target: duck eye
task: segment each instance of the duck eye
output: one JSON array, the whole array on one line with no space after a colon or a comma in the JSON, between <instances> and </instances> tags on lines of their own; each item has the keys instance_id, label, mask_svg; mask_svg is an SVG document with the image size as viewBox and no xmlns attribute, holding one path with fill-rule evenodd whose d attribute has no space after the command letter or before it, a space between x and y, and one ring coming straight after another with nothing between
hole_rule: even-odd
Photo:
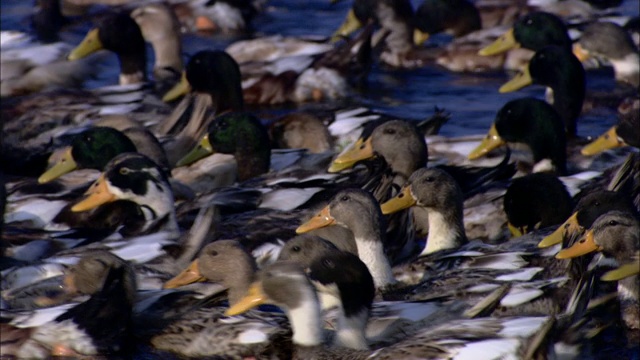
<instances>
[{"instance_id":1,"label":"duck eye","mask_svg":"<svg viewBox=\"0 0 640 360\"><path fill-rule=\"evenodd\" d=\"M301 250L300 246L296 246L298 245L292 247L292 251L297 252L299 252Z\"/></svg>"},{"instance_id":2,"label":"duck eye","mask_svg":"<svg viewBox=\"0 0 640 360\"><path fill-rule=\"evenodd\" d=\"M596 201L596 203L595 201L593 205L596 206L600 206L600 205L599 201Z\"/></svg>"},{"instance_id":3,"label":"duck eye","mask_svg":"<svg viewBox=\"0 0 640 360\"><path fill-rule=\"evenodd\" d=\"M384 133L387 134L394 134L396 133L395 129L389 128L385 129L384 128Z\"/></svg>"},{"instance_id":4,"label":"duck eye","mask_svg":"<svg viewBox=\"0 0 640 360\"><path fill-rule=\"evenodd\" d=\"M221 121L218 123L218 127L221 129L226 129L228 125L226 121Z\"/></svg>"},{"instance_id":5,"label":"duck eye","mask_svg":"<svg viewBox=\"0 0 640 360\"><path fill-rule=\"evenodd\" d=\"M613 226L618 225L618 222L614 220L610 220L609 223L610 226Z\"/></svg>"},{"instance_id":6,"label":"duck eye","mask_svg":"<svg viewBox=\"0 0 640 360\"><path fill-rule=\"evenodd\" d=\"M333 268L334 266L333 260L326 258L322 260L322 264L326 267Z\"/></svg>"},{"instance_id":7,"label":"duck eye","mask_svg":"<svg viewBox=\"0 0 640 360\"><path fill-rule=\"evenodd\" d=\"M211 250L209 253L210 256L216 256L218 255L218 251L215 250Z\"/></svg>"},{"instance_id":8,"label":"duck eye","mask_svg":"<svg viewBox=\"0 0 640 360\"><path fill-rule=\"evenodd\" d=\"M130 173L130 169L125 167L121 168L120 167L119 173L123 175L126 175Z\"/></svg>"},{"instance_id":9,"label":"duck eye","mask_svg":"<svg viewBox=\"0 0 640 360\"><path fill-rule=\"evenodd\" d=\"M533 24L533 20L531 19L527 19L526 24L527 25L531 25Z\"/></svg>"},{"instance_id":10,"label":"duck eye","mask_svg":"<svg viewBox=\"0 0 640 360\"><path fill-rule=\"evenodd\" d=\"M341 197L341 201L346 201L350 200L349 196L345 195Z\"/></svg>"},{"instance_id":11,"label":"duck eye","mask_svg":"<svg viewBox=\"0 0 640 360\"><path fill-rule=\"evenodd\" d=\"M425 178L424 181L425 182L433 182L434 180L434 178L430 176L429 176Z\"/></svg>"}]
</instances>

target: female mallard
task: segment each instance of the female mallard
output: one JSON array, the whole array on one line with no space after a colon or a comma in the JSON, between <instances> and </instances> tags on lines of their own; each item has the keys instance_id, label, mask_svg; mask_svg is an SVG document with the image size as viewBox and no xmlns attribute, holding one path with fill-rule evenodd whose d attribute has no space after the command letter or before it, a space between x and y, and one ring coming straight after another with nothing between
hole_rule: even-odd
<instances>
[{"instance_id":1,"label":"female mallard","mask_svg":"<svg viewBox=\"0 0 640 360\"><path fill-rule=\"evenodd\" d=\"M21 316L15 317L9 325L3 324L3 334L22 335L28 338L9 343L3 336L2 348L5 355L12 354L20 358L43 358L50 355L59 356L110 356L130 353L132 349L132 329L131 324L132 308L136 294L136 279L132 268L126 261L106 251L98 251L86 255L69 271L64 280L64 291L69 294L83 294L90 295L89 299L77 305L69 304L38 311L43 314L48 313L51 320L41 324L43 317Z\"/></svg>"},{"instance_id":2,"label":"female mallard","mask_svg":"<svg viewBox=\"0 0 640 360\"><path fill-rule=\"evenodd\" d=\"M615 79L620 82L629 84L637 90L640 85L640 59L638 53L638 49L633 42L629 33L620 26L616 24L608 22L595 22L584 29L580 37L574 46L574 52L582 62L591 57L600 57L609 61L614 69Z\"/></svg>"},{"instance_id":3,"label":"female mallard","mask_svg":"<svg viewBox=\"0 0 640 360\"><path fill-rule=\"evenodd\" d=\"M260 274L259 280L251 286L249 293L239 304L228 309L226 313L230 315L237 315L263 303L273 303L283 308L292 325L294 350L292 356L296 359L366 359L374 355L382 359L403 357L408 355L418 357L446 357L456 353L460 355L466 351L485 354L489 358L507 354L517 348L511 341L519 342L518 338L530 336L545 323L546 318L500 319L483 319L452 322L433 328L426 329L414 336L394 345L374 351L346 349L342 348L328 348L324 345L318 299L313 287L300 265L288 262L278 262L267 267ZM504 345L511 344L507 347L500 346L500 351L487 353L487 349L480 339L491 338ZM527 329L517 334L512 330L516 324L528 324ZM458 337L465 340L461 342L451 342L451 334L453 329Z\"/></svg>"}]
</instances>

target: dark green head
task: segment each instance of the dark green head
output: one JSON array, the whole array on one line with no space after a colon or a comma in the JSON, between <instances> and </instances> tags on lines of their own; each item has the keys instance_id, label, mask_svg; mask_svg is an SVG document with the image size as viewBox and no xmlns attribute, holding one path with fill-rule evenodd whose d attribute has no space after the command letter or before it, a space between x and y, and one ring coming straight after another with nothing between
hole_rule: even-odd
<instances>
[{"instance_id":1,"label":"dark green head","mask_svg":"<svg viewBox=\"0 0 640 360\"><path fill-rule=\"evenodd\" d=\"M130 139L121 132L113 128L107 127L92 127L75 136L71 145L72 147L71 153L79 168L86 168L102 170L109 161L121 153L132 152L137 152L136 147Z\"/></svg>"},{"instance_id":2,"label":"dark green head","mask_svg":"<svg viewBox=\"0 0 640 360\"><path fill-rule=\"evenodd\" d=\"M494 123L498 134L506 142L527 144L531 149L535 163L545 159L550 159L556 170L560 174L566 173L566 136L564 130L564 125L556 110L547 103L541 100L533 98L523 98L510 101L499 110Z\"/></svg>"},{"instance_id":3,"label":"dark green head","mask_svg":"<svg viewBox=\"0 0 640 360\"><path fill-rule=\"evenodd\" d=\"M266 127L254 116L248 113L232 112L216 117L208 127L208 137L212 148L215 152L229 154L234 154L238 163L238 180L243 181L269 171L270 161L270 142Z\"/></svg>"},{"instance_id":4,"label":"dark green head","mask_svg":"<svg viewBox=\"0 0 640 360\"><path fill-rule=\"evenodd\" d=\"M585 72L581 63L570 50L555 46L549 46L538 51L530 61L529 66L529 71L533 83L543 85L553 89L554 100L553 105L560 115L565 123L568 136L575 136L576 132L576 121L581 113L586 91L585 78Z\"/></svg>"},{"instance_id":5,"label":"dark green head","mask_svg":"<svg viewBox=\"0 0 640 360\"><path fill-rule=\"evenodd\" d=\"M186 67L186 77L193 90L210 94L217 112L221 113L228 110L239 111L243 109L243 94L241 84L241 76L238 64L233 58L224 51L216 50L201 51L191 57Z\"/></svg>"},{"instance_id":6,"label":"dark green head","mask_svg":"<svg viewBox=\"0 0 640 360\"><path fill-rule=\"evenodd\" d=\"M121 69L121 74L133 74L140 73L140 76L145 77L146 71L146 45L140 29L136 22L125 12L119 12L115 14L107 16L98 26L98 36L104 48L117 54Z\"/></svg>"},{"instance_id":7,"label":"dark green head","mask_svg":"<svg viewBox=\"0 0 640 360\"><path fill-rule=\"evenodd\" d=\"M473 31L481 29L481 19L478 11L474 4L466 0L425 0L417 9L415 15L415 27L423 32L430 34L436 34L448 30L455 36L461 36L469 33Z\"/></svg>"},{"instance_id":8,"label":"dark green head","mask_svg":"<svg viewBox=\"0 0 640 360\"><path fill-rule=\"evenodd\" d=\"M514 39L523 47L534 51L538 51L547 46L552 45L559 46L571 52L572 42L568 34L567 28L563 20L553 14L542 12L534 12L526 15L517 20L514 25Z\"/></svg>"}]
</instances>

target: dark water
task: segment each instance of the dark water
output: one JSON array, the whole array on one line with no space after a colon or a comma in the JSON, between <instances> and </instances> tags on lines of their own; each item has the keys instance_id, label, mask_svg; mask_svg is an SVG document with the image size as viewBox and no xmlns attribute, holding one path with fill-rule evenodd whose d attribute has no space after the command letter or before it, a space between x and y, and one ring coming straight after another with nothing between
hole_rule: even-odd
<instances>
[{"instance_id":1,"label":"dark water","mask_svg":"<svg viewBox=\"0 0 640 360\"><path fill-rule=\"evenodd\" d=\"M354 94L352 101L402 117L421 119L431 114L435 105L446 109L453 114L452 120L441 129L444 135L453 136L484 133L493 120L495 114L500 107L511 99L528 96L544 97L544 89L539 86L529 87L514 93L502 94L497 93L497 88L509 78L509 74L501 72L489 74L460 74L448 72L434 65L414 70L399 70L385 68L375 64L366 88ZM294 36L307 35L328 36L339 26L351 3L346 1L333 5L327 0L298 1L294 0L272 0L267 2L265 10L254 19L254 27L257 35L281 34ZM1 5L1 30L13 29L28 30L27 16L31 13L31 2L20 0L2 0ZM605 130L615 122L615 112L608 109L597 109L582 116L579 122L579 133L584 136L595 135ZM200 50L214 48L222 49L235 40L231 38L185 35L184 40L185 57ZM101 66L97 79L86 82L88 88L117 83L118 65L115 56L110 56ZM588 72L588 89L601 90L613 88L612 71L600 70ZM62 39L76 45L92 25L88 22L73 25L62 35ZM638 0L626 0L619 10L623 15L638 15ZM437 42L447 41L447 35L436 35L432 40ZM279 108L271 111L281 112L286 109Z\"/></svg>"}]
</instances>

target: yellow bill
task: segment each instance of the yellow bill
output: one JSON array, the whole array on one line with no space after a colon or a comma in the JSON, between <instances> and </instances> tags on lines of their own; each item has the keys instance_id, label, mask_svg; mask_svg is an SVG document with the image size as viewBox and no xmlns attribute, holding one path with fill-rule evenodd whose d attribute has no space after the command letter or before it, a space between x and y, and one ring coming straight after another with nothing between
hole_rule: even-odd
<instances>
[{"instance_id":1,"label":"yellow bill","mask_svg":"<svg viewBox=\"0 0 640 360\"><path fill-rule=\"evenodd\" d=\"M609 271L602 276L600 280L607 281L618 281L631 276L638 275L640 272L640 261L636 261L631 263L623 265L616 269Z\"/></svg>"},{"instance_id":2,"label":"yellow bill","mask_svg":"<svg viewBox=\"0 0 640 360\"><path fill-rule=\"evenodd\" d=\"M478 52L479 55L484 56L497 55L512 49L518 48L520 47L520 43L516 41L514 34L514 30L515 29L511 28L497 39L491 44L485 47Z\"/></svg>"},{"instance_id":3,"label":"yellow bill","mask_svg":"<svg viewBox=\"0 0 640 360\"><path fill-rule=\"evenodd\" d=\"M335 224L335 218L331 217L329 204L321 210L321 211L306 222L301 225L296 229L296 233L299 234L305 233L315 229L321 228Z\"/></svg>"},{"instance_id":4,"label":"yellow bill","mask_svg":"<svg viewBox=\"0 0 640 360\"><path fill-rule=\"evenodd\" d=\"M394 213L413 206L417 203L417 199L413 195L409 186L404 186L400 193L393 198L387 201L381 205L381 209L382 213L386 215Z\"/></svg>"},{"instance_id":5,"label":"yellow bill","mask_svg":"<svg viewBox=\"0 0 640 360\"><path fill-rule=\"evenodd\" d=\"M359 161L372 158L375 156L372 144L371 137L370 137L365 141L359 138L353 146L348 148L335 159L327 172L337 172L352 167Z\"/></svg>"},{"instance_id":6,"label":"yellow bill","mask_svg":"<svg viewBox=\"0 0 640 360\"><path fill-rule=\"evenodd\" d=\"M530 73L528 64L519 72L510 80L499 88L499 92L502 93L512 92L532 84L533 82Z\"/></svg>"},{"instance_id":7,"label":"yellow bill","mask_svg":"<svg viewBox=\"0 0 640 360\"><path fill-rule=\"evenodd\" d=\"M232 316L241 314L246 312L253 308L266 303L268 299L267 295L263 293L262 287L260 282L254 282L250 287L247 294L240 300L225 311L225 316Z\"/></svg>"},{"instance_id":8,"label":"yellow bill","mask_svg":"<svg viewBox=\"0 0 640 360\"><path fill-rule=\"evenodd\" d=\"M624 146L626 145L624 141L617 135L617 126L614 126L606 132L600 136L595 140L587 145L583 147L581 151L582 155L588 156L595 155L606 150Z\"/></svg>"},{"instance_id":9,"label":"yellow bill","mask_svg":"<svg viewBox=\"0 0 640 360\"><path fill-rule=\"evenodd\" d=\"M413 39L415 46L419 46L423 44L429 39L430 35L430 34L417 29L414 29Z\"/></svg>"},{"instance_id":10,"label":"yellow bill","mask_svg":"<svg viewBox=\"0 0 640 360\"><path fill-rule=\"evenodd\" d=\"M364 26L357 18L354 13L353 9L350 9L343 23L333 35L331 40L335 41L339 39L340 37L344 37L348 36L355 31Z\"/></svg>"},{"instance_id":11,"label":"yellow bill","mask_svg":"<svg viewBox=\"0 0 640 360\"><path fill-rule=\"evenodd\" d=\"M590 53L582 47L580 43L574 43L572 50L574 55L582 62L583 62L591 57Z\"/></svg>"},{"instance_id":12,"label":"yellow bill","mask_svg":"<svg viewBox=\"0 0 640 360\"><path fill-rule=\"evenodd\" d=\"M78 167L72 155L72 147L67 147L62 157L54 166L49 169L38 178L38 182L41 184L49 182L60 177L61 176L74 170Z\"/></svg>"},{"instance_id":13,"label":"yellow bill","mask_svg":"<svg viewBox=\"0 0 640 360\"><path fill-rule=\"evenodd\" d=\"M189 267L173 278L166 282L163 286L164 289L170 289L175 288L197 282L201 282L206 281L205 277L201 275L199 268L199 263L197 259L191 263Z\"/></svg>"},{"instance_id":14,"label":"yellow bill","mask_svg":"<svg viewBox=\"0 0 640 360\"><path fill-rule=\"evenodd\" d=\"M116 201L117 197L109 191L104 174L103 173L89 189L86 193L87 197L72 207L71 210L74 212L78 212L87 211L95 208L101 205L111 202Z\"/></svg>"},{"instance_id":15,"label":"yellow bill","mask_svg":"<svg viewBox=\"0 0 640 360\"><path fill-rule=\"evenodd\" d=\"M74 48L68 56L67 59L71 61L81 59L99 50L104 49L104 46L101 41L99 37L99 31L96 27L95 29L90 30L80 44L75 48Z\"/></svg>"},{"instance_id":16,"label":"yellow bill","mask_svg":"<svg viewBox=\"0 0 640 360\"><path fill-rule=\"evenodd\" d=\"M468 156L468 160L474 160L483 156L494 149L507 143L501 138L496 129L495 124L492 124L491 128L479 146L474 149Z\"/></svg>"},{"instance_id":17,"label":"yellow bill","mask_svg":"<svg viewBox=\"0 0 640 360\"><path fill-rule=\"evenodd\" d=\"M573 234L577 234L581 232L582 228L579 224L577 218L577 212L575 212L561 225L551 234L543 239L538 245L539 248L544 248L552 246L557 244L562 243L564 237L569 236Z\"/></svg>"},{"instance_id":18,"label":"yellow bill","mask_svg":"<svg viewBox=\"0 0 640 360\"><path fill-rule=\"evenodd\" d=\"M595 243L592 230L588 230L580 240L579 240L570 247L566 249L561 250L556 256L557 259L568 259L573 258L587 254L596 251L600 251L603 249Z\"/></svg>"},{"instance_id":19,"label":"yellow bill","mask_svg":"<svg viewBox=\"0 0 640 360\"><path fill-rule=\"evenodd\" d=\"M508 228L511 234L512 238L516 238L522 236L527 233L526 225L525 227L518 227L509 222L508 223Z\"/></svg>"},{"instance_id":20,"label":"yellow bill","mask_svg":"<svg viewBox=\"0 0 640 360\"><path fill-rule=\"evenodd\" d=\"M214 154L215 152L209 140L208 134L202 138L200 142L195 148L176 163L176 167L188 165L193 163L201 159L210 155Z\"/></svg>"},{"instance_id":21,"label":"yellow bill","mask_svg":"<svg viewBox=\"0 0 640 360\"><path fill-rule=\"evenodd\" d=\"M180 81L163 96L162 101L169 102L187 94L192 89L186 77L186 73L183 71Z\"/></svg>"}]
</instances>

